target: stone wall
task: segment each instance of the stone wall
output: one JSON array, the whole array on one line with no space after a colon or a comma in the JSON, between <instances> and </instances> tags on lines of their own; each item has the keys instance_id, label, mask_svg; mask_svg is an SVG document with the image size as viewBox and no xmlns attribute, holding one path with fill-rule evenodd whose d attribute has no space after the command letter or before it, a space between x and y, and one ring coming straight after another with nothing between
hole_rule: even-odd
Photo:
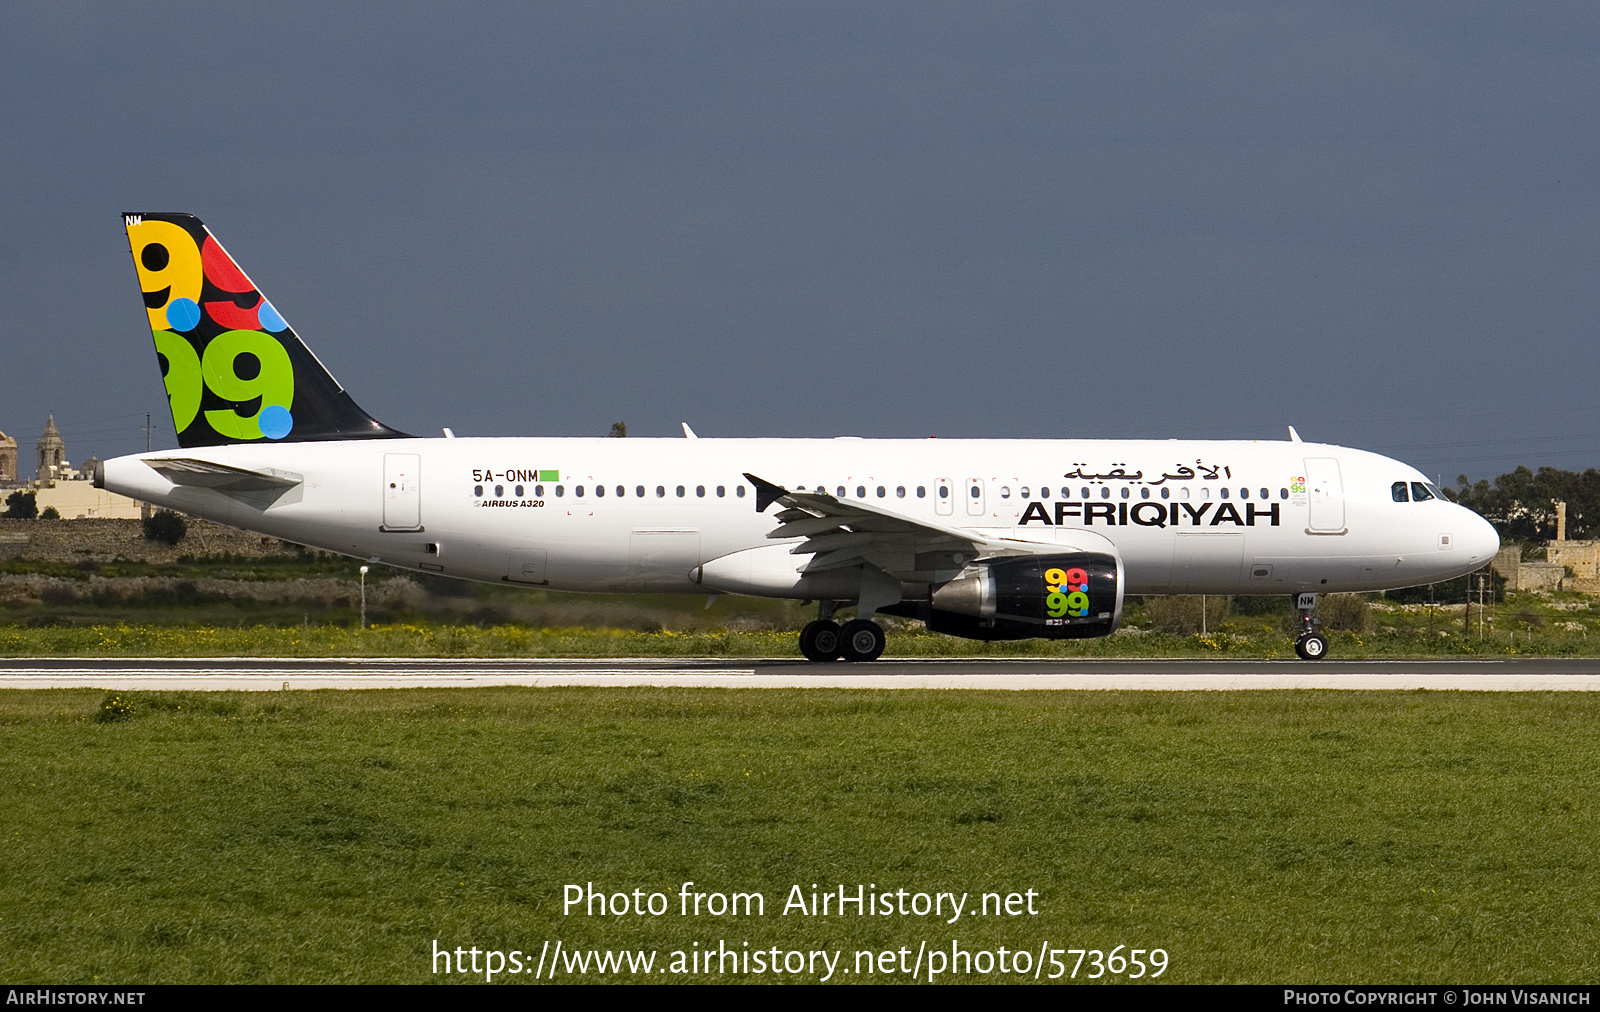
<instances>
[{"instance_id":1,"label":"stone wall","mask_svg":"<svg viewBox=\"0 0 1600 1012\"><path fill-rule=\"evenodd\" d=\"M1550 592L1573 588L1563 586L1566 574L1565 567L1545 562L1525 562L1520 564L1518 575L1518 589L1523 591Z\"/></svg>"},{"instance_id":2,"label":"stone wall","mask_svg":"<svg viewBox=\"0 0 1600 1012\"><path fill-rule=\"evenodd\" d=\"M323 577L277 581L259 581L157 577L102 577L90 573L79 579L31 574L0 574L0 605L69 604L88 600L101 605L130 602L194 603L206 600L288 605L310 608L356 608L361 600L361 584L356 578ZM417 610L428 597L422 586L405 577L366 582L366 599L369 607Z\"/></svg>"},{"instance_id":3,"label":"stone wall","mask_svg":"<svg viewBox=\"0 0 1600 1012\"><path fill-rule=\"evenodd\" d=\"M1600 541L1557 540L1547 543L1547 562L1559 564L1571 569L1577 578L1591 578L1600 577Z\"/></svg>"},{"instance_id":4,"label":"stone wall","mask_svg":"<svg viewBox=\"0 0 1600 1012\"><path fill-rule=\"evenodd\" d=\"M1491 563L1491 568L1494 573L1505 580L1505 588L1508 592L1520 589L1518 580L1521 563L1521 549L1518 545L1501 546Z\"/></svg>"},{"instance_id":5,"label":"stone wall","mask_svg":"<svg viewBox=\"0 0 1600 1012\"><path fill-rule=\"evenodd\" d=\"M1553 540L1547 543L1545 562L1521 562L1520 547L1515 545L1502 547L1492 562L1493 571L1505 578L1507 590L1537 591L1552 591L1561 590L1600 595L1600 541Z\"/></svg>"},{"instance_id":6,"label":"stone wall","mask_svg":"<svg viewBox=\"0 0 1600 1012\"><path fill-rule=\"evenodd\" d=\"M188 519L188 534L175 546L145 539L140 519L28 520L0 519L0 557L46 562L112 561L116 559L153 563L175 562L180 556L206 556L229 555L252 557L292 554L297 548L279 540L201 520Z\"/></svg>"}]
</instances>

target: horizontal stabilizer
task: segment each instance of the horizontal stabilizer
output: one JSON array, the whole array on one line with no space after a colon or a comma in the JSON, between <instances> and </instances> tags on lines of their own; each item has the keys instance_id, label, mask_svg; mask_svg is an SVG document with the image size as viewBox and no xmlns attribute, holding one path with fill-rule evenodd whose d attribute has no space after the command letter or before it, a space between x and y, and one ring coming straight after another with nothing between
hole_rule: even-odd
<instances>
[{"instance_id":1,"label":"horizontal stabilizer","mask_svg":"<svg viewBox=\"0 0 1600 1012\"><path fill-rule=\"evenodd\" d=\"M226 493L282 491L300 484L304 476L272 469L256 471L190 458L145 459L147 464L174 484L211 489Z\"/></svg>"}]
</instances>

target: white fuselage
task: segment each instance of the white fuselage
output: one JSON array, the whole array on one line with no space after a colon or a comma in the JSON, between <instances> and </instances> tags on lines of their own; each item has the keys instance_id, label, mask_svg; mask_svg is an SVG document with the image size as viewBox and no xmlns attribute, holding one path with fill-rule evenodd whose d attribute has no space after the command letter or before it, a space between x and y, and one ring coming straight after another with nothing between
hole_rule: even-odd
<instances>
[{"instance_id":1,"label":"white fuselage","mask_svg":"<svg viewBox=\"0 0 1600 1012\"><path fill-rule=\"evenodd\" d=\"M1375 454L1324 444L1266 441L460 438L240 444L121 457L104 463L104 486L115 492L243 529L392 566L468 579L588 592L693 592L741 589L702 585L699 567L730 554L771 545L775 509L759 515L748 473L790 489L820 490L912 518L996 538L1082 548L1107 539L1124 561L1127 594L1267 594L1379 590L1443 581L1482 567L1499 546L1495 531L1478 515L1442 499L1395 502L1393 484L1426 481L1413 467ZM277 498L174 484L145 462L164 458L186 458L300 478L300 483ZM744 592L785 596L781 590L750 588Z\"/></svg>"}]
</instances>

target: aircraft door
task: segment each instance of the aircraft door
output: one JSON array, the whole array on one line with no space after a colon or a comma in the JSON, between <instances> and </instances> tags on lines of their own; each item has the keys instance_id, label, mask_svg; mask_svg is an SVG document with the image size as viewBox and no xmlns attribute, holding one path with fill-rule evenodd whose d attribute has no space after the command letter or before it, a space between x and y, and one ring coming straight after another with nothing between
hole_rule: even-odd
<instances>
[{"instance_id":1,"label":"aircraft door","mask_svg":"<svg viewBox=\"0 0 1600 1012\"><path fill-rule=\"evenodd\" d=\"M983 479L969 478L966 482L965 493L966 511L969 516L984 516L987 512L985 500Z\"/></svg>"},{"instance_id":2,"label":"aircraft door","mask_svg":"<svg viewBox=\"0 0 1600 1012\"><path fill-rule=\"evenodd\" d=\"M954 493L951 480L947 478L941 478L936 481L935 491L935 506L937 515L949 516L953 514L954 500Z\"/></svg>"},{"instance_id":3,"label":"aircraft door","mask_svg":"<svg viewBox=\"0 0 1600 1012\"><path fill-rule=\"evenodd\" d=\"M1177 593L1226 593L1234 591L1239 583L1243 562L1245 535L1238 533L1208 533L1180 533L1176 536L1172 576L1172 592Z\"/></svg>"},{"instance_id":4,"label":"aircraft door","mask_svg":"<svg viewBox=\"0 0 1600 1012\"><path fill-rule=\"evenodd\" d=\"M1309 504L1309 519L1307 531L1314 534L1344 534L1347 530L1345 522L1345 506L1342 489L1342 478L1338 461L1334 458L1305 458Z\"/></svg>"},{"instance_id":5,"label":"aircraft door","mask_svg":"<svg viewBox=\"0 0 1600 1012\"><path fill-rule=\"evenodd\" d=\"M386 453L384 457L383 519L380 529L386 531L419 531L424 529L420 519L420 454Z\"/></svg>"}]
</instances>

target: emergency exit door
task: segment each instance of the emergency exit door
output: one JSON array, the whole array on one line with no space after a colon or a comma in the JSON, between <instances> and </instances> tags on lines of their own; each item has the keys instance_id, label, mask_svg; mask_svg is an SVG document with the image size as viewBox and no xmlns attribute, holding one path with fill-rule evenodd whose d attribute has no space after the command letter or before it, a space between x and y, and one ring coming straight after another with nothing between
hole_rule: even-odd
<instances>
[{"instance_id":1,"label":"emergency exit door","mask_svg":"<svg viewBox=\"0 0 1600 1012\"><path fill-rule=\"evenodd\" d=\"M423 531L420 516L420 454L388 453L384 455L383 519L381 531Z\"/></svg>"}]
</instances>

